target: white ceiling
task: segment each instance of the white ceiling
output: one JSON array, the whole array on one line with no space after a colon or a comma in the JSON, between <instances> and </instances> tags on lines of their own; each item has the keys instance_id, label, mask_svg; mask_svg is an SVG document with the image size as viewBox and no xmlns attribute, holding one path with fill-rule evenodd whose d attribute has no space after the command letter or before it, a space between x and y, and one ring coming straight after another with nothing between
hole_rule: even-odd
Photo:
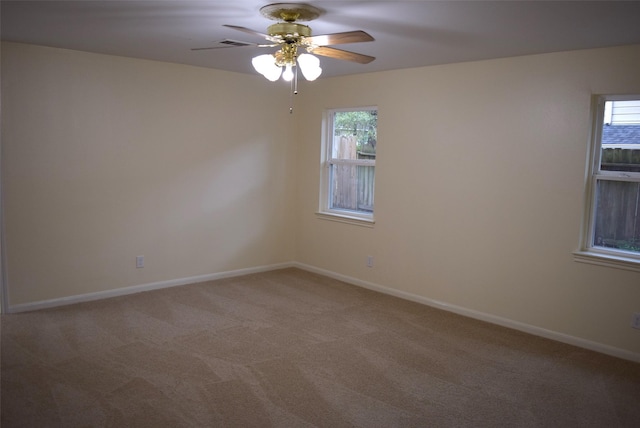
<instances>
[{"instance_id":1,"label":"white ceiling","mask_svg":"<svg viewBox=\"0 0 640 428\"><path fill-rule=\"evenodd\" d=\"M375 61L365 65L321 57L324 77L394 69L559 51L640 43L640 1L623 2L615 1L413 1L307 1L325 12L317 19L307 23L315 35L363 29L376 39L372 42L342 45L336 47L376 57ZM196 1L93 1L9 1L1 0L1 40L29 43L100 53L172 62L253 74L249 59L259 53L270 52L276 48L237 47L195 51L190 48L212 46L225 39L261 43L260 38L228 28L222 24L241 26L263 33L272 22L258 13L261 7L272 2L256 0Z\"/></svg>"}]
</instances>

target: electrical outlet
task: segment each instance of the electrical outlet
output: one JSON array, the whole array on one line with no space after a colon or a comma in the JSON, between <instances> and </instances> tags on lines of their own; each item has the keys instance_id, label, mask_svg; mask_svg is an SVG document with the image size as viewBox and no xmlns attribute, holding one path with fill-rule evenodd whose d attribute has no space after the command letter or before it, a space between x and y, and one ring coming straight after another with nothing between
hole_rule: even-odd
<instances>
[{"instance_id":1,"label":"electrical outlet","mask_svg":"<svg viewBox=\"0 0 640 428\"><path fill-rule=\"evenodd\" d=\"M144 256L137 256L136 259L136 268L143 268L144 266Z\"/></svg>"},{"instance_id":2,"label":"electrical outlet","mask_svg":"<svg viewBox=\"0 0 640 428\"><path fill-rule=\"evenodd\" d=\"M634 313L632 317L632 327L638 329L640 329L640 312L636 312L638 313Z\"/></svg>"},{"instance_id":3,"label":"electrical outlet","mask_svg":"<svg viewBox=\"0 0 640 428\"><path fill-rule=\"evenodd\" d=\"M367 267L372 268L374 264L374 260L373 256L367 256Z\"/></svg>"}]
</instances>

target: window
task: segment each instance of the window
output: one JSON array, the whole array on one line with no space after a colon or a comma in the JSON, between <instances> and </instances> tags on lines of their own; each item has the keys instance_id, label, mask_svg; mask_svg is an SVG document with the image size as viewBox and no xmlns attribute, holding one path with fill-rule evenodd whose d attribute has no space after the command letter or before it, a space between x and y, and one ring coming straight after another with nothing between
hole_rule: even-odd
<instances>
[{"instance_id":1,"label":"window","mask_svg":"<svg viewBox=\"0 0 640 428\"><path fill-rule=\"evenodd\" d=\"M320 213L329 216L338 217L343 221L366 222L373 223L375 178L375 167L377 140L377 109L373 107L368 108L327 110L325 117L325 128L323 142Z\"/></svg>"},{"instance_id":2,"label":"window","mask_svg":"<svg viewBox=\"0 0 640 428\"><path fill-rule=\"evenodd\" d=\"M640 271L640 95L638 96L598 96L595 101L592 146L588 190L588 201L582 250L576 253L578 261L583 261L616 266Z\"/></svg>"}]
</instances>

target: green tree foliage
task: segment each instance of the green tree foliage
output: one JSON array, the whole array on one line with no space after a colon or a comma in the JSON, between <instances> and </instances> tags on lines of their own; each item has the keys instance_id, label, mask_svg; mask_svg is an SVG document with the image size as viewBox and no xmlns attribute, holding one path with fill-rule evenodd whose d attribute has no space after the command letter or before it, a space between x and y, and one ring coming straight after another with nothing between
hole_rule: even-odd
<instances>
[{"instance_id":1,"label":"green tree foliage","mask_svg":"<svg viewBox=\"0 0 640 428\"><path fill-rule=\"evenodd\" d=\"M334 119L334 132L336 136L341 136L352 135L356 136L356 144L358 150L365 150L374 153L377 140L377 110L364 110L362 111L352 111L336 112Z\"/></svg>"}]
</instances>

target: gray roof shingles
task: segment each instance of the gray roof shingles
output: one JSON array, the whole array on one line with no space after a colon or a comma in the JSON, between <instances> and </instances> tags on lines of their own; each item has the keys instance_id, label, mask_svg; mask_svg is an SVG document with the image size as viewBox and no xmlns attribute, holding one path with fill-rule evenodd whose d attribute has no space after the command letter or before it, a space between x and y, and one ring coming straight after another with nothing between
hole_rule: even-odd
<instances>
[{"instance_id":1,"label":"gray roof shingles","mask_svg":"<svg viewBox=\"0 0 640 428\"><path fill-rule=\"evenodd\" d=\"M602 133L602 144L640 144L640 125L604 125Z\"/></svg>"}]
</instances>

